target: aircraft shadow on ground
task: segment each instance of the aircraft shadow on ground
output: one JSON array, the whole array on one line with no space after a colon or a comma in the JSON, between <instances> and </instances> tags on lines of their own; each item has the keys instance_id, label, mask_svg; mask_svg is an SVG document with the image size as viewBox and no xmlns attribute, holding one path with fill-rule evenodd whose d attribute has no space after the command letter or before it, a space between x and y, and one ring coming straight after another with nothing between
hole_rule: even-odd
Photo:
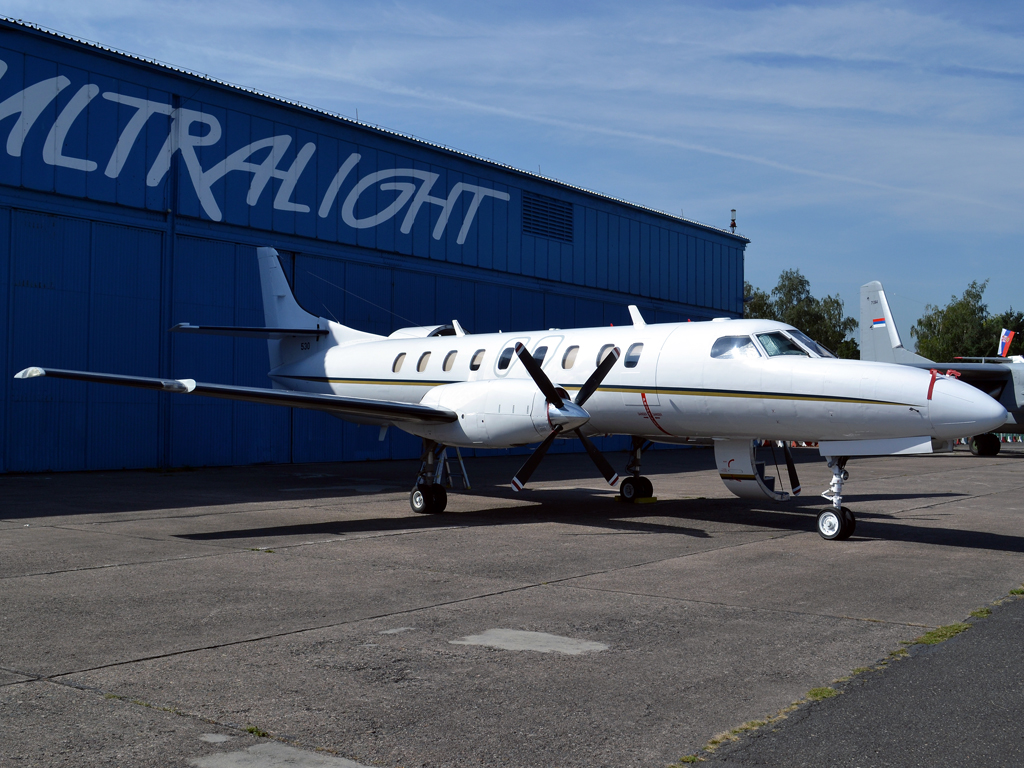
<instances>
[{"instance_id":1,"label":"aircraft shadow on ground","mask_svg":"<svg viewBox=\"0 0 1024 768\"><path fill-rule=\"evenodd\" d=\"M664 534L706 539L721 534L707 530L712 525L742 526L785 533L808 533L816 530L815 519L824 502L785 503L773 508L752 508L748 502L737 499L692 499L663 501L656 504L630 505L614 502L605 492L577 490L571 499L562 498L564 491L537 491L528 498L535 503L527 507L509 508L505 507L427 516L413 515L396 518L372 518L277 526L264 526L190 534L179 534L178 538L196 541L217 541L317 535L341 536L351 534L417 530L437 530L454 527L486 527L546 523L584 526L625 534ZM858 528L850 542L893 541L963 548L1024 553L1024 537L927 525L907 525L887 513L858 513ZM930 494L932 498L956 497L960 494ZM822 546L844 546L843 542L822 542ZM904 498L923 498L915 494L903 494Z\"/></svg>"}]
</instances>

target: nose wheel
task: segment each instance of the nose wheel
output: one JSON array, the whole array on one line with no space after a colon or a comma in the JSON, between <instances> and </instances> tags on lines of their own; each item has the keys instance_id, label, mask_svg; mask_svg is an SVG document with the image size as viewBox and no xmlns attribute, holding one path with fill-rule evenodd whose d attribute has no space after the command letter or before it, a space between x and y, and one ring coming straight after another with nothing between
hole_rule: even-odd
<instances>
[{"instance_id":1,"label":"nose wheel","mask_svg":"<svg viewBox=\"0 0 1024 768\"><path fill-rule=\"evenodd\" d=\"M842 507L838 510L829 507L819 513L817 517L817 529L821 537L827 540L848 540L856 530L856 519L854 515L849 509Z\"/></svg>"}]
</instances>

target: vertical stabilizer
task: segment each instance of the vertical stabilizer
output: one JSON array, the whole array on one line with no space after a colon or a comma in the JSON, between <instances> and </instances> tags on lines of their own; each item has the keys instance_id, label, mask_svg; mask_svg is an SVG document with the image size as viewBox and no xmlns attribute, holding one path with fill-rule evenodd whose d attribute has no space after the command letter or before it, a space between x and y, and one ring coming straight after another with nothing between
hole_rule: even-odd
<instances>
[{"instance_id":1,"label":"vertical stabilizer","mask_svg":"<svg viewBox=\"0 0 1024 768\"><path fill-rule=\"evenodd\" d=\"M270 247L258 247L257 252L259 267L266 327L301 329L314 329L325 326L320 318L302 309L295 299L280 262L277 250Z\"/></svg>"},{"instance_id":2,"label":"vertical stabilizer","mask_svg":"<svg viewBox=\"0 0 1024 768\"><path fill-rule=\"evenodd\" d=\"M281 265L276 249L269 247L258 247L257 252L266 327L299 330L325 330L324 336L311 343L309 337L288 337L267 340L271 370L322 351L326 347L358 340L370 340L382 337L353 329L307 312L297 302Z\"/></svg>"},{"instance_id":3,"label":"vertical stabilizer","mask_svg":"<svg viewBox=\"0 0 1024 768\"><path fill-rule=\"evenodd\" d=\"M931 361L904 348L898 330L894 321L881 283L876 280L861 286L860 341L860 354L861 360L895 363L918 363Z\"/></svg>"}]
</instances>

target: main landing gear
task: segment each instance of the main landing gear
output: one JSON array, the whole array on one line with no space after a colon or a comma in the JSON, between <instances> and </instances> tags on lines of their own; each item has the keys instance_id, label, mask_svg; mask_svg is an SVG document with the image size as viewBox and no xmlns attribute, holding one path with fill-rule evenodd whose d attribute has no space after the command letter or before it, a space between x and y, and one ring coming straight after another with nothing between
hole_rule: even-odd
<instances>
[{"instance_id":1,"label":"main landing gear","mask_svg":"<svg viewBox=\"0 0 1024 768\"><path fill-rule=\"evenodd\" d=\"M849 457L827 457L828 467L832 470L833 476L828 491L821 493L822 497L832 502L832 506L820 512L817 518L817 528L820 535L827 540L846 540L854 533L856 526L856 518L850 510L842 506L842 488L844 481L849 480L849 473L844 469Z\"/></svg>"},{"instance_id":2,"label":"main landing gear","mask_svg":"<svg viewBox=\"0 0 1024 768\"><path fill-rule=\"evenodd\" d=\"M969 448L972 454L976 456L997 456L1001 447L1001 443L998 437L994 434L990 433L984 434L971 437L969 441Z\"/></svg>"},{"instance_id":3,"label":"main landing gear","mask_svg":"<svg viewBox=\"0 0 1024 768\"><path fill-rule=\"evenodd\" d=\"M412 511L421 514L441 514L447 506L447 492L443 484L437 482L437 469L436 465L439 447L436 442L424 439L421 457L421 466L416 485L410 495L410 504Z\"/></svg>"},{"instance_id":4,"label":"main landing gear","mask_svg":"<svg viewBox=\"0 0 1024 768\"><path fill-rule=\"evenodd\" d=\"M653 484L649 479L640 475L641 459L643 451L650 447L653 443L634 436L632 441L630 458L626 466L626 471L629 475L621 480L619 485L620 495L623 501L632 503L639 499L653 497Z\"/></svg>"}]
</instances>

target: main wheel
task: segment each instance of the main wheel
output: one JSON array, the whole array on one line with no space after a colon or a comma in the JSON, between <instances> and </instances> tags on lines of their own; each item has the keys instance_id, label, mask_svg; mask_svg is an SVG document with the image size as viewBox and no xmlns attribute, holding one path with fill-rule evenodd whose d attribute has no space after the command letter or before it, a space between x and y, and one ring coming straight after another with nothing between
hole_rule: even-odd
<instances>
[{"instance_id":1,"label":"main wheel","mask_svg":"<svg viewBox=\"0 0 1024 768\"><path fill-rule=\"evenodd\" d=\"M435 514L440 514L445 510L447 503L447 493L445 488L443 485L435 484L430 487L433 498L433 507L430 511Z\"/></svg>"},{"instance_id":2,"label":"main wheel","mask_svg":"<svg viewBox=\"0 0 1024 768\"><path fill-rule=\"evenodd\" d=\"M639 496L643 498L653 497L653 483L646 477L640 477L636 479L642 486L639 490Z\"/></svg>"},{"instance_id":3,"label":"main wheel","mask_svg":"<svg viewBox=\"0 0 1024 768\"><path fill-rule=\"evenodd\" d=\"M841 510L841 515L843 519L843 529L837 537L837 540L847 540L852 536L856 528L856 519L854 515L849 509L842 507Z\"/></svg>"},{"instance_id":4,"label":"main wheel","mask_svg":"<svg viewBox=\"0 0 1024 768\"><path fill-rule=\"evenodd\" d=\"M980 456L994 456L998 455L1001 445L999 438L990 432L972 437L969 442L970 451L973 455Z\"/></svg>"},{"instance_id":5,"label":"main wheel","mask_svg":"<svg viewBox=\"0 0 1024 768\"><path fill-rule=\"evenodd\" d=\"M835 540L840 538L844 528L844 522L840 513L833 508L829 507L821 511L817 517L817 529L821 537L827 540Z\"/></svg>"},{"instance_id":6,"label":"main wheel","mask_svg":"<svg viewBox=\"0 0 1024 768\"><path fill-rule=\"evenodd\" d=\"M632 477L627 477L622 479L619 486L621 498L625 501L632 503L640 496L639 479Z\"/></svg>"},{"instance_id":7,"label":"main wheel","mask_svg":"<svg viewBox=\"0 0 1024 768\"><path fill-rule=\"evenodd\" d=\"M433 486L429 486L424 484L418 484L414 490L410 493L410 505L413 512L420 514L430 514L434 512L435 498L433 491Z\"/></svg>"}]
</instances>

